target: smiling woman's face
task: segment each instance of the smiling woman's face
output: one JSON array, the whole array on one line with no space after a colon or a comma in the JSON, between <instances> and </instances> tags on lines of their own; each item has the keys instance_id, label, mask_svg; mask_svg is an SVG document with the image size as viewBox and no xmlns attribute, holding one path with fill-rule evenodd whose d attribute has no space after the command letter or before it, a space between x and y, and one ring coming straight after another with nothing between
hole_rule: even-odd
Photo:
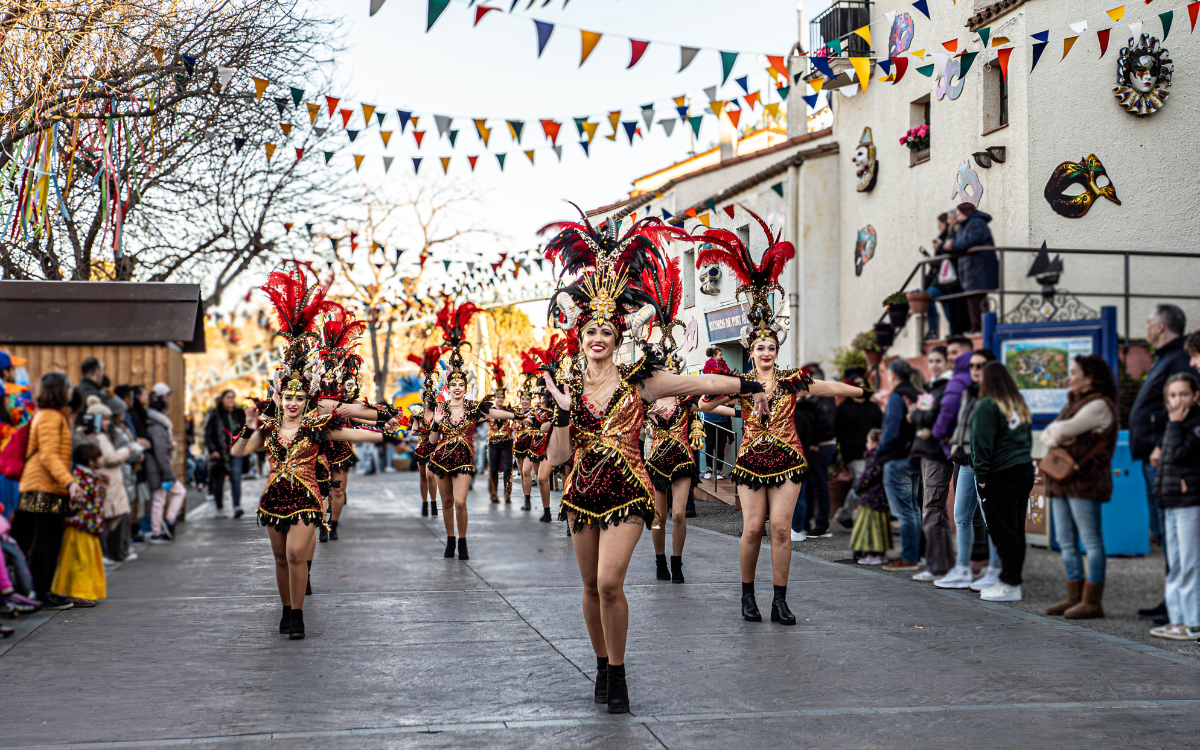
<instances>
[{"instance_id":1,"label":"smiling woman's face","mask_svg":"<svg viewBox=\"0 0 1200 750\"><path fill-rule=\"evenodd\" d=\"M308 396L301 394L285 394L282 398L282 404L286 415L290 417L297 417L304 413L308 403Z\"/></svg>"},{"instance_id":2,"label":"smiling woman's face","mask_svg":"<svg viewBox=\"0 0 1200 750\"><path fill-rule=\"evenodd\" d=\"M751 353L751 358L757 366L768 367L772 366L775 362L777 354L777 345L774 339L761 339L754 344Z\"/></svg>"},{"instance_id":3,"label":"smiling woman's face","mask_svg":"<svg viewBox=\"0 0 1200 750\"><path fill-rule=\"evenodd\" d=\"M452 399L456 400L460 400L465 396L466 390L466 384L460 380L455 380L448 384L448 392Z\"/></svg>"},{"instance_id":4,"label":"smiling woman's face","mask_svg":"<svg viewBox=\"0 0 1200 750\"><path fill-rule=\"evenodd\" d=\"M616 332L614 327L608 323L591 322L584 328L582 337L583 349L587 357L591 360L601 361L606 359L611 360L616 347Z\"/></svg>"}]
</instances>

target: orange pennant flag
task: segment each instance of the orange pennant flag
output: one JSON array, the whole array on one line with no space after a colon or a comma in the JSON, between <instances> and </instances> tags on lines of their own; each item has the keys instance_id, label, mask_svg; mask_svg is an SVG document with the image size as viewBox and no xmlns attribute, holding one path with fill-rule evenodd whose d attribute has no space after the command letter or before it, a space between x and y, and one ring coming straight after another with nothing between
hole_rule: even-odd
<instances>
[{"instance_id":1,"label":"orange pennant flag","mask_svg":"<svg viewBox=\"0 0 1200 750\"><path fill-rule=\"evenodd\" d=\"M414 128L418 127L418 123L419 119L418 116L415 115L410 118L410 122Z\"/></svg>"},{"instance_id":2,"label":"orange pennant flag","mask_svg":"<svg viewBox=\"0 0 1200 750\"><path fill-rule=\"evenodd\" d=\"M265 143L264 145L267 157L269 163L276 149L276 144L272 143Z\"/></svg>"},{"instance_id":3,"label":"orange pennant flag","mask_svg":"<svg viewBox=\"0 0 1200 750\"><path fill-rule=\"evenodd\" d=\"M285 136L289 135L292 128L292 125L289 123L280 123L281 129Z\"/></svg>"},{"instance_id":4,"label":"orange pennant flag","mask_svg":"<svg viewBox=\"0 0 1200 750\"><path fill-rule=\"evenodd\" d=\"M376 108L375 106L363 103L361 105L363 112L365 124L365 127L369 127L371 118Z\"/></svg>"},{"instance_id":5,"label":"orange pennant flag","mask_svg":"<svg viewBox=\"0 0 1200 750\"><path fill-rule=\"evenodd\" d=\"M741 109L730 109L725 113L736 130L740 119Z\"/></svg>"},{"instance_id":6,"label":"orange pennant flag","mask_svg":"<svg viewBox=\"0 0 1200 750\"><path fill-rule=\"evenodd\" d=\"M444 170L444 174L448 173L448 166L451 160L451 157L439 157Z\"/></svg>"},{"instance_id":7,"label":"orange pennant flag","mask_svg":"<svg viewBox=\"0 0 1200 750\"><path fill-rule=\"evenodd\" d=\"M339 110L339 113L341 116L344 128L348 126L348 122L353 114L353 110L344 108Z\"/></svg>"},{"instance_id":8,"label":"orange pennant flag","mask_svg":"<svg viewBox=\"0 0 1200 750\"><path fill-rule=\"evenodd\" d=\"M1062 58L1060 58L1060 62L1065 58L1073 46L1074 42L1080 37L1077 35L1064 38L1064 46Z\"/></svg>"},{"instance_id":9,"label":"orange pennant flag","mask_svg":"<svg viewBox=\"0 0 1200 750\"><path fill-rule=\"evenodd\" d=\"M695 218L697 214L696 208L689 208L684 212L690 217Z\"/></svg>"},{"instance_id":10,"label":"orange pennant flag","mask_svg":"<svg viewBox=\"0 0 1200 750\"><path fill-rule=\"evenodd\" d=\"M164 55L164 50L162 47L154 46L150 48L157 62L161 65L163 61Z\"/></svg>"},{"instance_id":11,"label":"orange pennant flag","mask_svg":"<svg viewBox=\"0 0 1200 750\"><path fill-rule=\"evenodd\" d=\"M307 107L310 119L310 124L314 124L319 114L319 105L312 103L307 103Z\"/></svg>"},{"instance_id":12,"label":"orange pennant flag","mask_svg":"<svg viewBox=\"0 0 1200 750\"><path fill-rule=\"evenodd\" d=\"M581 29L581 40L582 48L581 52L580 67L586 61L602 37L602 34Z\"/></svg>"},{"instance_id":13,"label":"orange pennant flag","mask_svg":"<svg viewBox=\"0 0 1200 750\"><path fill-rule=\"evenodd\" d=\"M953 53L957 52L958 48L958 40L956 37L955 39L942 43L942 46L949 52Z\"/></svg>"},{"instance_id":14,"label":"orange pennant flag","mask_svg":"<svg viewBox=\"0 0 1200 750\"><path fill-rule=\"evenodd\" d=\"M743 99L748 107L752 109L758 103L760 92L756 91L751 93L744 96Z\"/></svg>"},{"instance_id":15,"label":"orange pennant flag","mask_svg":"<svg viewBox=\"0 0 1200 750\"><path fill-rule=\"evenodd\" d=\"M620 110L616 111L612 111L608 113L608 117L615 136L617 129L617 125L619 121L621 115L621 111Z\"/></svg>"},{"instance_id":16,"label":"orange pennant flag","mask_svg":"<svg viewBox=\"0 0 1200 750\"><path fill-rule=\"evenodd\" d=\"M556 142L557 137L560 131L561 123L550 119L541 119L540 123L543 129L545 136L551 140L553 145L557 145Z\"/></svg>"},{"instance_id":17,"label":"orange pennant flag","mask_svg":"<svg viewBox=\"0 0 1200 750\"><path fill-rule=\"evenodd\" d=\"M524 153L530 161L531 165L534 164L534 150L525 150Z\"/></svg>"},{"instance_id":18,"label":"orange pennant flag","mask_svg":"<svg viewBox=\"0 0 1200 750\"><path fill-rule=\"evenodd\" d=\"M365 156L355 154L353 156L355 163L356 171L358 171Z\"/></svg>"},{"instance_id":19,"label":"orange pennant flag","mask_svg":"<svg viewBox=\"0 0 1200 750\"><path fill-rule=\"evenodd\" d=\"M1002 72L1002 76L1005 81L1007 80L1007 70L1009 61L1013 48L1005 48L1007 49L1002 49L997 52L998 59Z\"/></svg>"},{"instance_id":20,"label":"orange pennant flag","mask_svg":"<svg viewBox=\"0 0 1200 750\"><path fill-rule=\"evenodd\" d=\"M384 131L380 131L381 138L383 141L385 148L387 148L389 144L391 134L392 136L392 131Z\"/></svg>"},{"instance_id":21,"label":"orange pennant flag","mask_svg":"<svg viewBox=\"0 0 1200 750\"><path fill-rule=\"evenodd\" d=\"M767 59L771 68L777 72L786 79L788 75L787 65L783 56L772 56L768 55Z\"/></svg>"},{"instance_id":22,"label":"orange pennant flag","mask_svg":"<svg viewBox=\"0 0 1200 750\"><path fill-rule=\"evenodd\" d=\"M270 81L256 77L252 77L256 92L256 100L260 102Z\"/></svg>"},{"instance_id":23,"label":"orange pennant flag","mask_svg":"<svg viewBox=\"0 0 1200 750\"><path fill-rule=\"evenodd\" d=\"M780 106L779 102L764 105L764 113L777 120L780 116L779 112Z\"/></svg>"},{"instance_id":24,"label":"orange pennant flag","mask_svg":"<svg viewBox=\"0 0 1200 750\"><path fill-rule=\"evenodd\" d=\"M696 218L706 227L710 227L710 215L707 213L699 216Z\"/></svg>"},{"instance_id":25,"label":"orange pennant flag","mask_svg":"<svg viewBox=\"0 0 1200 750\"><path fill-rule=\"evenodd\" d=\"M340 99L336 97L332 97L325 95L328 111L329 116L332 117L336 107L340 100Z\"/></svg>"}]
</instances>

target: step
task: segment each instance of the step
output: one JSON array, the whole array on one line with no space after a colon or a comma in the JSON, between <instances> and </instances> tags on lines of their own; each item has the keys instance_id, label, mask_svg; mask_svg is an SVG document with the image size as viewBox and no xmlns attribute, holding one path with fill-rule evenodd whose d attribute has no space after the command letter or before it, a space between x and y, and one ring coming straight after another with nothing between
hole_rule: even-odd
<instances>
[{"instance_id":1,"label":"step","mask_svg":"<svg viewBox=\"0 0 1200 750\"><path fill-rule=\"evenodd\" d=\"M694 489L695 499L709 502L719 502L741 509L735 486L731 480L725 479L716 481L710 480L703 480Z\"/></svg>"}]
</instances>

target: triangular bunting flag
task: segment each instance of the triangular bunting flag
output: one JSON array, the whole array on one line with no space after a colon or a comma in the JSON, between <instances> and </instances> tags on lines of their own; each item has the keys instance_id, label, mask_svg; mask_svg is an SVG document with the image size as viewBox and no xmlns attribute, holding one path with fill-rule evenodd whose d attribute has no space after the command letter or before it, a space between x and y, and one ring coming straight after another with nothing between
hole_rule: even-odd
<instances>
[{"instance_id":1,"label":"triangular bunting flag","mask_svg":"<svg viewBox=\"0 0 1200 750\"><path fill-rule=\"evenodd\" d=\"M958 51L958 40L956 37L955 39L942 43L942 46L949 52L954 53Z\"/></svg>"},{"instance_id":2,"label":"triangular bunting flag","mask_svg":"<svg viewBox=\"0 0 1200 750\"><path fill-rule=\"evenodd\" d=\"M364 156L355 154L353 157L355 162L356 172L360 169Z\"/></svg>"},{"instance_id":3,"label":"triangular bunting flag","mask_svg":"<svg viewBox=\"0 0 1200 750\"><path fill-rule=\"evenodd\" d=\"M1087 31L1088 26L1086 17L1083 20L1068 24L1071 29L1076 35L1080 35Z\"/></svg>"},{"instance_id":4,"label":"triangular bunting flag","mask_svg":"<svg viewBox=\"0 0 1200 750\"><path fill-rule=\"evenodd\" d=\"M545 136L551 140L553 145L557 145L556 142L561 127L561 123L550 119L541 119L540 123L543 129Z\"/></svg>"},{"instance_id":5,"label":"triangular bunting flag","mask_svg":"<svg viewBox=\"0 0 1200 750\"><path fill-rule=\"evenodd\" d=\"M460 131L456 129L449 130L448 136L452 149L456 144L456 140L457 136Z\"/></svg>"},{"instance_id":6,"label":"triangular bunting flag","mask_svg":"<svg viewBox=\"0 0 1200 750\"><path fill-rule=\"evenodd\" d=\"M584 122L583 128L587 134L589 144L593 139L600 123Z\"/></svg>"},{"instance_id":7,"label":"triangular bunting flag","mask_svg":"<svg viewBox=\"0 0 1200 750\"><path fill-rule=\"evenodd\" d=\"M807 106L812 109L816 109L817 105L820 95L819 93L815 93L810 95L802 95L802 99L806 102Z\"/></svg>"},{"instance_id":8,"label":"triangular bunting flag","mask_svg":"<svg viewBox=\"0 0 1200 750\"><path fill-rule=\"evenodd\" d=\"M915 8L931 20L931 17L929 13L928 8L927 0L917 0L911 4Z\"/></svg>"},{"instance_id":9,"label":"triangular bunting flag","mask_svg":"<svg viewBox=\"0 0 1200 750\"><path fill-rule=\"evenodd\" d=\"M581 29L581 56L579 65L581 66L590 55L602 37L602 34Z\"/></svg>"},{"instance_id":10,"label":"triangular bunting flag","mask_svg":"<svg viewBox=\"0 0 1200 750\"><path fill-rule=\"evenodd\" d=\"M355 141L359 131L351 129L347 129L346 132L349 138L350 142L354 142Z\"/></svg>"},{"instance_id":11,"label":"triangular bunting flag","mask_svg":"<svg viewBox=\"0 0 1200 750\"><path fill-rule=\"evenodd\" d=\"M643 120L648 131L651 127L655 112L654 111L654 105L652 104L641 105Z\"/></svg>"},{"instance_id":12,"label":"triangular bunting flag","mask_svg":"<svg viewBox=\"0 0 1200 750\"><path fill-rule=\"evenodd\" d=\"M306 105L310 120L310 124L315 124L316 119L319 115L319 105L313 103L309 103Z\"/></svg>"},{"instance_id":13,"label":"triangular bunting flag","mask_svg":"<svg viewBox=\"0 0 1200 750\"><path fill-rule=\"evenodd\" d=\"M748 83L748 76L742 76L734 80L739 86L743 90L744 94L749 94Z\"/></svg>"},{"instance_id":14,"label":"triangular bunting flag","mask_svg":"<svg viewBox=\"0 0 1200 750\"><path fill-rule=\"evenodd\" d=\"M589 146L589 140L581 140L579 143L584 151L586 156L590 157Z\"/></svg>"},{"instance_id":15,"label":"triangular bunting flag","mask_svg":"<svg viewBox=\"0 0 1200 750\"><path fill-rule=\"evenodd\" d=\"M385 120L386 116L386 112L376 111L375 114L379 126L382 126Z\"/></svg>"},{"instance_id":16,"label":"triangular bunting flag","mask_svg":"<svg viewBox=\"0 0 1200 750\"><path fill-rule=\"evenodd\" d=\"M786 62L784 56L771 56L766 56L771 69L775 71L781 76L786 78L788 74Z\"/></svg>"},{"instance_id":17,"label":"triangular bunting flag","mask_svg":"<svg viewBox=\"0 0 1200 750\"><path fill-rule=\"evenodd\" d=\"M650 43L651 42L642 40L630 39L631 49L630 61L627 66L627 69L631 69L639 63Z\"/></svg>"},{"instance_id":18,"label":"triangular bunting flag","mask_svg":"<svg viewBox=\"0 0 1200 750\"><path fill-rule=\"evenodd\" d=\"M629 140L630 145L632 145L634 131L637 127L637 121L623 121L621 124L625 131Z\"/></svg>"},{"instance_id":19,"label":"triangular bunting flag","mask_svg":"<svg viewBox=\"0 0 1200 750\"><path fill-rule=\"evenodd\" d=\"M449 132L453 118L445 115L434 115L435 121L439 137L444 137Z\"/></svg>"},{"instance_id":20,"label":"triangular bunting flag","mask_svg":"<svg viewBox=\"0 0 1200 750\"><path fill-rule=\"evenodd\" d=\"M735 215L735 207L733 204L726 206L722 209L727 215L731 219L733 219Z\"/></svg>"},{"instance_id":21,"label":"triangular bunting flag","mask_svg":"<svg viewBox=\"0 0 1200 750\"><path fill-rule=\"evenodd\" d=\"M576 117L573 118L576 125L578 131L578 135L581 137L585 135L585 130L583 126L583 123L587 122L587 117Z\"/></svg>"},{"instance_id":22,"label":"triangular bunting flag","mask_svg":"<svg viewBox=\"0 0 1200 750\"><path fill-rule=\"evenodd\" d=\"M830 39L827 45L833 52L833 57L840 57L842 52L842 44L840 38Z\"/></svg>"},{"instance_id":23,"label":"triangular bunting flag","mask_svg":"<svg viewBox=\"0 0 1200 750\"><path fill-rule=\"evenodd\" d=\"M294 223L290 222L284 222L285 232L285 234L290 234L291 227L292 229L294 225Z\"/></svg>"},{"instance_id":24,"label":"triangular bunting flag","mask_svg":"<svg viewBox=\"0 0 1200 750\"><path fill-rule=\"evenodd\" d=\"M710 227L710 216L707 212L697 217L698 221L706 227Z\"/></svg>"},{"instance_id":25,"label":"triangular bunting flag","mask_svg":"<svg viewBox=\"0 0 1200 750\"><path fill-rule=\"evenodd\" d=\"M557 156L559 163L561 163L562 156L562 152L563 148L562 145L555 145L551 147L555 152Z\"/></svg>"},{"instance_id":26,"label":"triangular bunting flag","mask_svg":"<svg viewBox=\"0 0 1200 750\"><path fill-rule=\"evenodd\" d=\"M1013 48L1007 48L1005 49L998 50L997 55L999 64L1002 72L1002 76L1005 81L1007 80L1007 70L1010 56Z\"/></svg>"},{"instance_id":27,"label":"triangular bunting flag","mask_svg":"<svg viewBox=\"0 0 1200 750\"><path fill-rule=\"evenodd\" d=\"M934 64L931 64L923 66L918 67L914 70L922 75L926 77L931 77L935 68Z\"/></svg>"},{"instance_id":28,"label":"triangular bunting flag","mask_svg":"<svg viewBox=\"0 0 1200 750\"><path fill-rule=\"evenodd\" d=\"M725 114L729 119L736 131L739 123L741 110L732 108L726 110Z\"/></svg>"},{"instance_id":29,"label":"triangular bunting flag","mask_svg":"<svg viewBox=\"0 0 1200 750\"><path fill-rule=\"evenodd\" d=\"M479 118L473 120L477 130L477 134L486 147L488 146L491 129L486 126L486 119Z\"/></svg>"},{"instance_id":30,"label":"triangular bunting flag","mask_svg":"<svg viewBox=\"0 0 1200 750\"><path fill-rule=\"evenodd\" d=\"M508 120L507 123L512 139L520 145L524 123L523 121L512 120Z\"/></svg>"},{"instance_id":31,"label":"triangular bunting flag","mask_svg":"<svg viewBox=\"0 0 1200 750\"><path fill-rule=\"evenodd\" d=\"M676 107L677 112L681 121L686 121L688 114L688 107L685 105L681 105Z\"/></svg>"},{"instance_id":32,"label":"triangular bunting flag","mask_svg":"<svg viewBox=\"0 0 1200 750\"><path fill-rule=\"evenodd\" d=\"M714 101L717 97L717 91L718 87L714 85L704 89L706 96L709 101Z\"/></svg>"},{"instance_id":33,"label":"triangular bunting flag","mask_svg":"<svg viewBox=\"0 0 1200 750\"><path fill-rule=\"evenodd\" d=\"M882 59L877 62L877 66L884 71L884 77L877 80L890 80L892 63L892 59L888 59Z\"/></svg>"},{"instance_id":34,"label":"triangular bunting flag","mask_svg":"<svg viewBox=\"0 0 1200 750\"><path fill-rule=\"evenodd\" d=\"M693 130L695 137L699 137L699 134L703 118L702 116L692 116L687 119Z\"/></svg>"},{"instance_id":35,"label":"triangular bunting flag","mask_svg":"<svg viewBox=\"0 0 1200 750\"><path fill-rule=\"evenodd\" d=\"M1123 18L1126 6L1122 5L1107 11L1106 12L1112 21L1112 22L1117 23Z\"/></svg>"},{"instance_id":36,"label":"triangular bunting flag","mask_svg":"<svg viewBox=\"0 0 1200 750\"><path fill-rule=\"evenodd\" d=\"M422 161L423 161L423 157L412 157L412 160L415 173L419 173L419 169Z\"/></svg>"},{"instance_id":37,"label":"triangular bunting flag","mask_svg":"<svg viewBox=\"0 0 1200 750\"><path fill-rule=\"evenodd\" d=\"M781 198L784 197L784 182L781 182L771 185L771 189L777 193Z\"/></svg>"},{"instance_id":38,"label":"triangular bunting flag","mask_svg":"<svg viewBox=\"0 0 1200 750\"><path fill-rule=\"evenodd\" d=\"M819 77L813 79L809 84L813 89L815 93L819 93L824 85L828 79L826 78Z\"/></svg>"},{"instance_id":39,"label":"triangular bunting flag","mask_svg":"<svg viewBox=\"0 0 1200 750\"><path fill-rule=\"evenodd\" d=\"M292 128L292 125L289 123L280 123L280 127L285 136L289 135Z\"/></svg>"},{"instance_id":40,"label":"triangular bunting flag","mask_svg":"<svg viewBox=\"0 0 1200 750\"><path fill-rule=\"evenodd\" d=\"M406 127L411 117L412 112L398 109L396 110L401 126L401 133L405 132Z\"/></svg>"},{"instance_id":41,"label":"triangular bunting flag","mask_svg":"<svg viewBox=\"0 0 1200 750\"><path fill-rule=\"evenodd\" d=\"M235 68L222 66L218 66L218 82L222 90L224 90L233 76L238 71Z\"/></svg>"},{"instance_id":42,"label":"triangular bunting flag","mask_svg":"<svg viewBox=\"0 0 1200 750\"><path fill-rule=\"evenodd\" d=\"M785 86L778 86L776 90L782 100L786 100L790 91L790 86L783 85Z\"/></svg>"},{"instance_id":43,"label":"triangular bunting flag","mask_svg":"<svg viewBox=\"0 0 1200 750\"><path fill-rule=\"evenodd\" d=\"M869 46L872 44L870 26L866 25L853 31L852 33L859 36L865 40Z\"/></svg>"},{"instance_id":44,"label":"triangular bunting flag","mask_svg":"<svg viewBox=\"0 0 1200 750\"><path fill-rule=\"evenodd\" d=\"M1135 42L1139 39L1142 32L1142 28L1143 24L1142 21L1137 21L1129 24L1131 38L1135 40Z\"/></svg>"},{"instance_id":45,"label":"triangular bunting flag","mask_svg":"<svg viewBox=\"0 0 1200 750\"><path fill-rule=\"evenodd\" d=\"M235 149L235 153L240 153L241 148L245 145L247 139L244 137L235 137L233 138Z\"/></svg>"},{"instance_id":46,"label":"triangular bunting flag","mask_svg":"<svg viewBox=\"0 0 1200 750\"><path fill-rule=\"evenodd\" d=\"M749 109L753 109L759 102L759 97L761 92L755 91L757 92L750 93L744 96L743 99Z\"/></svg>"},{"instance_id":47,"label":"triangular bunting flag","mask_svg":"<svg viewBox=\"0 0 1200 750\"><path fill-rule=\"evenodd\" d=\"M986 27L975 32L979 35L982 45L986 48L990 34L990 27Z\"/></svg>"},{"instance_id":48,"label":"triangular bunting flag","mask_svg":"<svg viewBox=\"0 0 1200 750\"><path fill-rule=\"evenodd\" d=\"M1097 38L1100 45L1101 54L1100 57L1103 58L1106 53L1110 35L1111 29L1105 29L1097 32Z\"/></svg>"},{"instance_id":49,"label":"triangular bunting flag","mask_svg":"<svg viewBox=\"0 0 1200 750\"><path fill-rule=\"evenodd\" d=\"M364 123L364 127L369 127L370 123L369 122L376 109L375 105L364 104L361 105L363 111Z\"/></svg>"},{"instance_id":50,"label":"triangular bunting flag","mask_svg":"<svg viewBox=\"0 0 1200 750\"><path fill-rule=\"evenodd\" d=\"M392 131L384 131L380 131L381 138L386 149L389 144L391 134L392 136Z\"/></svg>"},{"instance_id":51,"label":"triangular bunting flag","mask_svg":"<svg viewBox=\"0 0 1200 750\"><path fill-rule=\"evenodd\" d=\"M1064 60L1076 41L1080 37L1076 36L1065 37L1063 41L1063 52L1060 61Z\"/></svg>"},{"instance_id":52,"label":"triangular bunting flag","mask_svg":"<svg viewBox=\"0 0 1200 750\"><path fill-rule=\"evenodd\" d=\"M445 10L449 4L450 0L428 0L427 13L427 24L426 31L427 33Z\"/></svg>"},{"instance_id":53,"label":"triangular bunting flag","mask_svg":"<svg viewBox=\"0 0 1200 750\"><path fill-rule=\"evenodd\" d=\"M728 78L734 66L738 56L738 52L729 52L721 51L720 54L723 72L721 84L724 85Z\"/></svg>"},{"instance_id":54,"label":"triangular bunting flag","mask_svg":"<svg viewBox=\"0 0 1200 750\"><path fill-rule=\"evenodd\" d=\"M323 154L325 158L325 164L327 165L334 154L334 152L324 151Z\"/></svg>"},{"instance_id":55,"label":"triangular bunting flag","mask_svg":"<svg viewBox=\"0 0 1200 750\"><path fill-rule=\"evenodd\" d=\"M390 167L393 161L394 157L390 156L382 156L384 166L385 174L390 170Z\"/></svg>"},{"instance_id":56,"label":"triangular bunting flag","mask_svg":"<svg viewBox=\"0 0 1200 750\"><path fill-rule=\"evenodd\" d=\"M727 102L720 100L715 100L710 103L710 108L713 113L719 117L724 111Z\"/></svg>"},{"instance_id":57,"label":"triangular bunting flag","mask_svg":"<svg viewBox=\"0 0 1200 750\"><path fill-rule=\"evenodd\" d=\"M966 75L978 54L978 52L970 52L968 53L963 53L960 57L960 64L959 79L962 80Z\"/></svg>"},{"instance_id":58,"label":"triangular bunting flag","mask_svg":"<svg viewBox=\"0 0 1200 750\"><path fill-rule=\"evenodd\" d=\"M673 119L664 119L659 121L659 123L664 129L666 131L667 137L671 137L673 133L673 129L677 121Z\"/></svg>"},{"instance_id":59,"label":"triangular bunting flag","mask_svg":"<svg viewBox=\"0 0 1200 750\"><path fill-rule=\"evenodd\" d=\"M331 118L340 100L339 98L326 95L324 98L326 99L328 114Z\"/></svg>"},{"instance_id":60,"label":"triangular bunting flag","mask_svg":"<svg viewBox=\"0 0 1200 750\"><path fill-rule=\"evenodd\" d=\"M1195 26L1197 21L1198 13L1200 13L1200 0L1195 2L1189 3L1187 8L1191 25L1191 29L1190 33L1194 33Z\"/></svg>"},{"instance_id":61,"label":"triangular bunting flag","mask_svg":"<svg viewBox=\"0 0 1200 750\"><path fill-rule=\"evenodd\" d=\"M870 58L864 57L851 57L849 59L857 75L857 78L863 90L865 90L869 84L871 69L871 62Z\"/></svg>"},{"instance_id":62,"label":"triangular bunting flag","mask_svg":"<svg viewBox=\"0 0 1200 750\"><path fill-rule=\"evenodd\" d=\"M422 145L422 141L426 131L414 130L414 138L419 149Z\"/></svg>"},{"instance_id":63,"label":"triangular bunting flag","mask_svg":"<svg viewBox=\"0 0 1200 750\"><path fill-rule=\"evenodd\" d=\"M506 153L497 153L496 156L500 170L503 172L506 158Z\"/></svg>"},{"instance_id":64,"label":"triangular bunting flag","mask_svg":"<svg viewBox=\"0 0 1200 750\"><path fill-rule=\"evenodd\" d=\"M261 101L261 100L270 81L256 77L252 77L256 93L256 101Z\"/></svg>"},{"instance_id":65,"label":"triangular bunting flag","mask_svg":"<svg viewBox=\"0 0 1200 750\"><path fill-rule=\"evenodd\" d=\"M1031 73L1035 68L1045 48L1049 43L1035 43L1032 49L1033 57L1031 69Z\"/></svg>"},{"instance_id":66,"label":"triangular bunting flag","mask_svg":"<svg viewBox=\"0 0 1200 750\"><path fill-rule=\"evenodd\" d=\"M665 209L660 209L662 216L663 220L668 220L672 218L673 214L669 212Z\"/></svg>"},{"instance_id":67,"label":"triangular bunting flag","mask_svg":"<svg viewBox=\"0 0 1200 750\"><path fill-rule=\"evenodd\" d=\"M473 173L479 156L468 156L467 158L470 165L470 168Z\"/></svg>"},{"instance_id":68,"label":"triangular bunting flag","mask_svg":"<svg viewBox=\"0 0 1200 750\"><path fill-rule=\"evenodd\" d=\"M531 165L534 164L534 150L527 150L523 152L527 157L530 161Z\"/></svg>"},{"instance_id":69,"label":"triangular bunting flag","mask_svg":"<svg viewBox=\"0 0 1200 750\"><path fill-rule=\"evenodd\" d=\"M687 68L692 62L699 51L699 48L681 47L681 64L679 70L676 72L681 72Z\"/></svg>"},{"instance_id":70,"label":"triangular bunting flag","mask_svg":"<svg viewBox=\"0 0 1200 750\"><path fill-rule=\"evenodd\" d=\"M265 143L264 146L267 156L268 163L270 162L273 155L276 149L276 144L270 143Z\"/></svg>"},{"instance_id":71,"label":"triangular bunting flag","mask_svg":"<svg viewBox=\"0 0 1200 750\"><path fill-rule=\"evenodd\" d=\"M476 7L476 10L474 24L472 25L477 26L481 19L489 12L499 10L499 8L480 5Z\"/></svg>"},{"instance_id":72,"label":"triangular bunting flag","mask_svg":"<svg viewBox=\"0 0 1200 750\"><path fill-rule=\"evenodd\" d=\"M554 25L543 21L534 20L538 41L538 58L540 58L545 47L549 40L554 29Z\"/></svg>"},{"instance_id":73,"label":"triangular bunting flag","mask_svg":"<svg viewBox=\"0 0 1200 750\"><path fill-rule=\"evenodd\" d=\"M448 166L450 162L452 157L440 157L440 161L443 167L444 174L448 173Z\"/></svg>"},{"instance_id":74,"label":"triangular bunting flag","mask_svg":"<svg viewBox=\"0 0 1200 750\"><path fill-rule=\"evenodd\" d=\"M808 59L819 72L826 78L832 79L836 77L826 57L810 56Z\"/></svg>"},{"instance_id":75,"label":"triangular bunting flag","mask_svg":"<svg viewBox=\"0 0 1200 750\"><path fill-rule=\"evenodd\" d=\"M1173 19L1173 11L1167 11L1159 14L1159 16L1163 30L1163 36L1161 41L1165 42L1169 34Z\"/></svg>"},{"instance_id":76,"label":"triangular bunting flag","mask_svg":"<svg viewBox=\"0 0 1200 750\"><path fill-rule=\"evenodd\" d=\"M353 110L344 108L338 110L341 116L344 128L348 126L348 122L353 114Z\"/></svg>"}]
</instances>

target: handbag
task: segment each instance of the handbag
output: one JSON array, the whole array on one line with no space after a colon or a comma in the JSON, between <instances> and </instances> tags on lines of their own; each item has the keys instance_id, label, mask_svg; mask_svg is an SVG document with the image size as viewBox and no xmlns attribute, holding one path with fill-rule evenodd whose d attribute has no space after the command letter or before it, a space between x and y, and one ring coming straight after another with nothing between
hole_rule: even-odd
<instances>
[{"instance_id":1,"label":"handbag","mask_svg":"<svg viewBox=\"0 0 1200 750\"><path fill-rule=\"evenodd\" d=\"M937 277L937 281L939 285L949 285L958 282L958 275L952 261L948 259L943 261L939 270Z\"/></svg>"},{"instance_id":2,"label":"handbag","mask_svg":"<svg viewBox=\"0 0 1200 750\"><path fill-rule=\"evenodd\" d=\"M1102 441L1096 444L1077 464L1067 449L1057 447L1050 449L1047 453L1039 462L1039 471L1053 481L1061 484L1069 482L1079 469L1081 464L1085 463L1093 457L1105 443Z\"/></svg>"}]
</instances>

